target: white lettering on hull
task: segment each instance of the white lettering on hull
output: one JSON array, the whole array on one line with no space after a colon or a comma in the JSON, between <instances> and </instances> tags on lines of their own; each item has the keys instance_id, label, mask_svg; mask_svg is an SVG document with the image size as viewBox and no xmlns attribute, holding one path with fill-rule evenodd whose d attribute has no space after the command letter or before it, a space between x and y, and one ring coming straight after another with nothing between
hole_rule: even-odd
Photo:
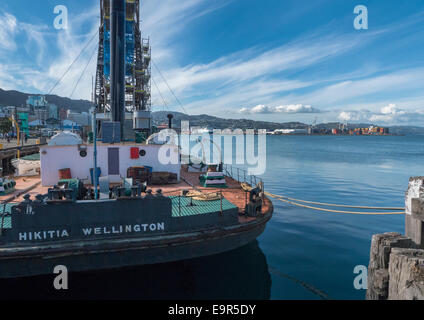
<instances>
[{"instance_id":1,"label":"white lettering on hull","mask_svg":"<svg viewBox=\"0 0 424 320\"><path fill-rule=\"evenodd\" d=\"M83 228L82 230L84 236L101 235L117 234L130 233L151 232L158 231L165 231L165 222L160 223L145 224L127 225L123 225L107 227L101 227Z\"/></svg>"},{"instance_id":2,"label":"white lettering on hull","mask_svg":"<svg viewBox=\"0 0 424 320\"><path fill-rule=\"evenodd\" d=\"M129 225L125 225L102 227L95 227L83 228L81 229L83 237L91 237L99 235L109 235L120 234L137 233L141 233L160 231L165 231L165 222L160 223L142 224ZM19 232L18 237L19 241L31 241L52 240L61 239L70 237L70 234L66 228L62 230L57 230L26 232Z\"/></svg>"},{"instance_id":3,"label":"white lettering on hull","mask_svg":"<svg viewBox=\"0 0 424 320\"><path fill-rule=\"evenodd\" d=\"M33 241L42 240L47 240L60 239L69 237L69 233L65 228L64 230L44 231L27 232L23 232L19 233L18 238L19 236L19 241L30 241L35 240Z\"/></svg>"}]
</instances>

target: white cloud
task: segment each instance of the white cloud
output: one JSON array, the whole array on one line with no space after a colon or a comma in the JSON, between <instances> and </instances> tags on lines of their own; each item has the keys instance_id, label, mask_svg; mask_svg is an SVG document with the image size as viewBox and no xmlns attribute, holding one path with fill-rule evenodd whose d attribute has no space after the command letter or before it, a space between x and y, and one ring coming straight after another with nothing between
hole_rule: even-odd
<instances>
[{"instance_id":1,"label":"white cloud","mask_svg":"<svg viewBox=\"0 0 424 320\"><path fill-rule=\"evenodd\" d=\"M12 51L16 50L17 47L15 41L14 42L15 35L17 32L17 21L16 17L8 13L4 13L0 15L0 49Z\"/></svg>"},{"instance_id":2,"label":"white cloud","mask_svg":"<svg viewBox=\"0 0 424 320\"><path fill-rule=\"evenodd\" d=\"M321 111L308 105L297 104L295 105L290 105L274 107L276 112L289 113L317 113L321 112Z\"/></svg>"},{"instance_id":3,"label":"white cloud","mask_svg":"<svg viewBox=\"0 0 424 320\"><path fill-rule=\"evenodd\" d=\"M343 121L360 122L367 122L387 124L415 123L419 123L424 124L424 110L406 109L397 107L395 104L390 104L381 108L378 112L374 112L367 110L362 110L344 111L340 112L338 116L339 120Z\"/></svg>"},{"instance_id":4,"label":"white cloud","mask_svg":"<svg viewBox=\"0 0 424 320\"><path fill-rule=\"evenodd\" d=\"M67 30L56 30L44 24L33 24L21 21L9 13L0 14L0 49L2 53L0 57L0 87L7 90L15 90L32 93L48 93L55 83L60 79L72 62L78 55L87 42L98 30L99 3L95 3L92 7L85 8L83 13L71 16ZM97 47L97 36L91 43L58 86L53 93L62 96L69 96L75 86L92 54ZM91 81L96 69L96 59L92 59L90 64L80 82L73 98L90 99L92 91Z\"/></svg>"},{"instance_id":5,"label":"white cloud","mask_svg":"<svg viewBox=\"0 0 424 320\"><path fill-rule=\"evenodd\" d=\"M406 111L402 110L398 108L397 108L395 104L390 104L382 108L381 109L381 113L384 115L402 115L406 113Z\"/></svg>"},{"instance_id":6,"label":"white cloud","mask_svg":"<svg viewBox=\"0 0 424 320\"><path fill-rule=\"evenodd\" d=\"M32 56L36 55L36 59L38 64L42 64L42 61L44 57L46 44L45 37L45 33L48 28L46 27L48 26L40 25L39 26L25 23L20 23L18 28L25 33L27 38L24 45L26 51L28 55Z\"/></svg>"},{"instance_id":7,"label":"white cloud","mask_svg":"<svg viewBox=\"0 0 424 320\"><path fill-rule=\"evenodd\" d=\"M202 64L192 65L170 69L165 72L169 83L177 92L185 94L193 90L196 86L208 84L214 84L214 86L225 84L226 86L259 79L264 82L263 77L269 77L280 73L286 71L307 67L343 53L362 43L357 39L348 39L337 36L325 36L327 37L310 38L308 37L303 40L285 44L276 48L264 51L259 47L251 48L222 57L206 64ZM159 80L159 87L165 91L166 85ZM266 79L271 82L276 81L272 79ZM287 79L279 79L282 80L290 81Z\"/></svg>"},{"instance_id":8,"label":"white cloud","mask_svg":"<svg viewBox=\"0 0 424 320\"><path fill-rule=\"evenodd\" d=\"M321 111L308 105L296 104L297 105L284 105L273 107L262 105L258 105L250 109L244 107L239 110L239 113L246 114L261 114L284 113L294 114L301 113L320 113Z\"/></svg>"},{"instance_id":9,"label":"white cloud","mask_svg":"<svg viewBox=\"0 0 424 320\"><path fill-rule=\"evenodd\" d=\"M413 69L401 70L372 77L368 77L363 79L342 81L327 86L306 94L294 96L291 99L300 99L314 105L326 105L330 107L338 104L351 102L351 100L376 94L392 94L396 92L401 94L406 90L417 90L424 89L424 68L415 68Z\"/></svg>"},{"instance_id":10,"label":"white cloud","mask_svg":"<svg viewBox=\"0 0 424 320\"><path fill-rule=\"evenodd\" d=\"M357 111L353 111L347 112L348 111L343 111L342 113L341 111L338 117L341 121L359 121L361 118L361 113Z\"/></svg>"}]
</instances>

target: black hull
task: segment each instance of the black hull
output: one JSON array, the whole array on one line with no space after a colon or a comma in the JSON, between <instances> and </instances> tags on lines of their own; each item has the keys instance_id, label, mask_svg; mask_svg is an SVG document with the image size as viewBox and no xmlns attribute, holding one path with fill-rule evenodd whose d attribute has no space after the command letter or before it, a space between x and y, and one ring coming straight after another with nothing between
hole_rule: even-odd
<instances>
[{"instance_id":1,"label":"black hull","mask_svg":"<svg viewBox=\"0 0 424 320\"><path fill-rule=\"evenodd\" d=\"M271 298L271 277L269 272L266 258L257 241L254 241L240 248L215 255L168 263L129 267L107 270L101 270L73 273L69 275L69 290L55 290L52 284L56 275L53 274L33 277L0 280L0 300L50 300L54 299L67 300L172 300L262 300Z\"/></svg>"},{"instance_id":2,"label":"black hull","mask_svg":"<svg viewBox=\"0 0 424 320\"><path fill-rule=\"evenodd\" d=\"M123 238L82 241L72 241L47 245L38 245L23 247L10 247L0 249L0 278L6 279L51 274L57 265L63 265L67 267L69 272L77 272L119 268L131 266L156 264L183 260L212 255L232 250L243 246L255 240L264 230L266 224L271 217L272 213L268 213L262 217L248 223L214 229L206 229L194 232L178 233L157 236L133 238Z\"/></svg>"}]
</instances>

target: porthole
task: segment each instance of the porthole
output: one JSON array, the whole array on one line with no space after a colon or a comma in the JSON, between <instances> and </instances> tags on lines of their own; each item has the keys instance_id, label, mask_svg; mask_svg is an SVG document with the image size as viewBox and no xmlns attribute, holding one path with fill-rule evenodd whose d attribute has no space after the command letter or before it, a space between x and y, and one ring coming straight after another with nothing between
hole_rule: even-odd
<instances>
[{"instance_id":1,"label":"porthole","mask_svg":"<svg viewBox=\"0 0 424 320\"><path fill-rule=\"evenodd\" d=\"M139 153L140 156L143 157L146 155L146 151L143 149L141 149Z\"/></svg>"},{"instance_id":2,"label":"porthole","mask_svg":"<svg viewBox=\"0 0 424 320\"><path fill-rule=\"evenodd\" d=\"M85 150L81 150L80 152L80 156L84 158L85 157L87 156L87 151Z\"/></svg>"}]
</instances>

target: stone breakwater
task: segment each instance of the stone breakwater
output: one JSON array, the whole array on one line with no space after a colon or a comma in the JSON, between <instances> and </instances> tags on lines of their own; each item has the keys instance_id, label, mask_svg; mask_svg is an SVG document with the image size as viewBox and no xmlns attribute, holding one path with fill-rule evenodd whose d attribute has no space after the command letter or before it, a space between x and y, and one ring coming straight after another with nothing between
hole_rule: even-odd
<instances>
[{"instance_id":1,"label":"stone breakwater","mask_svg":"<svg viewBox=\"0 0 424 320\"><path fill-rule=\"evenodd\" d=\"M405 195L405 236L398 233L392 233L376 234L372 238L368 271L368 287L366 297L369 300L424 300L424 177L415 177L410 179L408 189Z\"/></svg>"}]
</instances>

